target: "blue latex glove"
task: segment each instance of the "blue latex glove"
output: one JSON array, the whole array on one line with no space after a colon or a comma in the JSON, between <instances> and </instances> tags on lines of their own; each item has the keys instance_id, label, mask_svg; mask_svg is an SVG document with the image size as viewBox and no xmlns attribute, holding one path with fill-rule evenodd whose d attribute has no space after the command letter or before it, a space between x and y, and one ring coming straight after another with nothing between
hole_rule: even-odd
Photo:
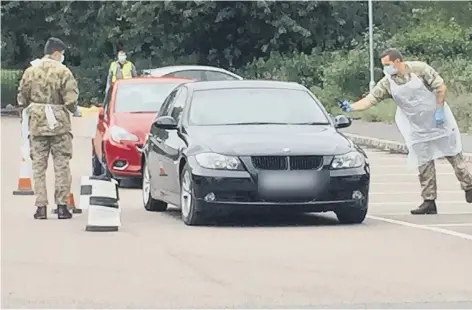
<instances>
[{"instance_id":1,"label":"blue latex glove","mask_svg":"<svg viewBox=\"0 0 472 310\"><path fill-rule=\"evenodd\" d=\"M352 110L352 106L348 101L344 100L343 101L339 100L337 102L338 107L343 111L346 112L351 112Z\"/></svg>"},{"instance_id":2,"label":"blue latex glove","mask_svg":"<svg viewBox=\"0 0 472 310\"><path fill-rule=\"evenodd\" d=\"M79 110L80 109L76 109L76 110L73 114L74 117L81 117L82 116Z\"/></svg>"},{"instance_id":3,"label":"blue latex glove","mask_svg":"<svg viewBox=\"0 0 472 310\"><path fill-rule=\"evenodd\" d=\"M445 120L444 109L443 107L436 109L434 117L435 117L436 126L439 127L443 125L444 125Z\"/></svg>"}]
</instances>

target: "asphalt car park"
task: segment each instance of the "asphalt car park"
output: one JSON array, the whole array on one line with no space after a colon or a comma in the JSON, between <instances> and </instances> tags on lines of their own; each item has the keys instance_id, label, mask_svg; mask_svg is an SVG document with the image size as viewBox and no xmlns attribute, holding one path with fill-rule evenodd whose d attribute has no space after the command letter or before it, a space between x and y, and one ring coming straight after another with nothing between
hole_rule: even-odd
<instances>
[{"instance_id":1,"label":"asphalt car park","mask_svg":"<svg viewBox=\"0 0 472 310\"><path fill-rule=\"evenodd\" d=\"M461 189L450 164L444 160L438 161L436 165L438 184L438 214L429 216L415 216L410 214L410 210L421 203L420 188L416 169L407 167L406 156L388 153L370 149L368 153L371 166L371 178L369 206L369 217L390 222L421 229L425 229L439 233L455 233L470 235L461 237L472 239L472 204L466 203L464 193ZM472 169L470 163L468 169Z\"/></svg>"},{"instance_id":2,"label":"asphalt car park","mask_svg":"<svg viewBox=\"0 0 472 310\"><path fill-rule=\"evenodd\" d=\"M438 215L412 216L408 211L421 203L416 169L407 169L405 156L366 150L371 166L370 204L367 218L361 225L339 225L333 214L319 214L274 216L270 214L242 215L209 226L189 227L181 222L179 212L174 209L160 213L151 213L144 210L139 184L129 184L120 189L120 205L123 211L120 231L112 233L94 233L84 232L88 213L77 215L70 221L58 221L52 217L45 221L33 221L33 196L12 196L12 191L16 189L20 151L19 122L18 118L2 118L1 180L2 262L2 308L292 308L472 308L472 205L465 203L464 195L447 163L438 165ZM91 148L90 139L77 130L86 119L74 119L74 155L72 160L73 186L75 196L78 201L80 176L91 174L90 160ZM51 168L48 172L48 187L50 199L53 192L53 174Z\"/></svg>"}]
</instances>

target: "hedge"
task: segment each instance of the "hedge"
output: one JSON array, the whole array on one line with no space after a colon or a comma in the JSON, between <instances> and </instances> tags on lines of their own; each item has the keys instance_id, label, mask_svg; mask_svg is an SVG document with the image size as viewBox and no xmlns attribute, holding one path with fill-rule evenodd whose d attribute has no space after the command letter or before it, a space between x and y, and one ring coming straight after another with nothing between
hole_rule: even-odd
<instances>
[{"instance_id":1,"label":"hedge","mask_svg":"<svg viewBox=\"0 0 472 310\"><path fill-rule=\"evenodd\" d=\"M18 84L20 79L21 79L21 75L22 71L21 70L1 69L1 108L5 108L8 104L17 105L16 100Z\"/></svg>"},{"instance_id":2,"label":"hedge","mask_svg":"<svg viewBox=\"0 0 472 310\"><path fill-rule=\"evenodd\" d=\"M374 28L375 80L378 81L383 75L379 55L387 47L400 47L408 60L423 60L431 64L445 80L448 87L447 101L455 113L461 130L472 130L472 43L465 28L453 21L427 20L417 16L418 23L395 35L390 34ZM350 50L328 51L312 50L310 54L294 52L284 54L274 51L268 57L255 59L243 67L234 69L237 73L246 78L292 81L300 83L311 89L320 99L331 113L341 113L334 102L337 97L353 101L359 99L368 92L369 78L369 66L368 37L366 32L363 36L352 42ZM87 70L76 66L71 68L79 83L82 102L101 101L107 72L102 66L97 67L89 66ZM17 84L21 71L13 70L2 70L2 107L10 103L14 104ZM392 122L396 105L391 101L387 101L358 115L366 120ZM174 63L188 63L190 59L176 58ZM137 63L138 69L150 65Z\"/></svg>"}]
</instances>

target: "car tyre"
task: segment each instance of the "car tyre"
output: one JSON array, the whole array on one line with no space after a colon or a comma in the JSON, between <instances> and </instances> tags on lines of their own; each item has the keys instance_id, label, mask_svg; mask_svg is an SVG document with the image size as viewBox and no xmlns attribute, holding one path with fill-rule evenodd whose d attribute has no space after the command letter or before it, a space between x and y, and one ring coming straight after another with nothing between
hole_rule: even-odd
<instances>
[{"instance_id":1,"label":"car tyre","mask_svg":"<svg viewBox=\"0 0 472 310\"><path fill-rule=\"evenodd\" d=\"M105 158L103 156L102 159L103 165L100 163L99 163L101 167L101 175L108 177L115 180L117 183L119 188L120 186L121 188L121 180L114 178L110 171L108 169Z\"/></svg>"},{"instance_id":2,"label":"car tyre","mask_svg":"<svg viewBox=\"0 0 472 310\"><path fill-rule=\"evenodd\" d=\"M338 221L342 224L360 224L365 220L367 213L367 208L363 209L348 206L348 207L338 210L335 211L336 217L337 215Z\"/></svg>"},{"instance_id":3,"label":"car tyre","mask_svg":"<svg viewBox=\"0 0 472 310\"><path fill-rule=\"evenodd\" d=\"M103 170L102 165L98 159L95 153L94 152L92 159L92 175L95 176L100 176L103 174Z\"/></svg>"},{"instance_id":4,"label":"car tyre","mask_svg":"<svg viewBox=\"0 0 472 310\"><path fill-rule=\"evenodd\" d=\"M148 166L146 162L143 163L142 191L144 208L148 211L153 212L162 212L166 211L168 207L167 203L160 200L154 199L151 194L151 177L150 172Z\"/></svg>"},{"instance_id":5,"label":"car tyre","mask_svg":"<svg viewBox=\"0 0 472 310\"><path fill-rule=\"evenodd\" d=\"M197 201L194 193L193 186L193 181L191 175L191 170L187 163L185 164L180 177L181 188L180 192L181 206L181 216L184 223L189 226L194 226L203 225L205 221L204 214L200 211L197 210Z\"/></svg>"}]
</instances>

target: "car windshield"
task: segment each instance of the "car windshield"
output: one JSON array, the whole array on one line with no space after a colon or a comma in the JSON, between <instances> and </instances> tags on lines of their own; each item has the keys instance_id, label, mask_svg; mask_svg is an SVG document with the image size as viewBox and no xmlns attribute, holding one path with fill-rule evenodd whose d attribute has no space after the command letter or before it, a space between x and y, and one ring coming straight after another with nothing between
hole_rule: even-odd
<instances>
[{"instance_id":1,"label":"car windshield","mask_svg":"<svg viewBox=\"0 0 472 310\"><path fill-rule=\"evenodd\" d=\"M307 91L302 90L267 88L240 88L236 89L220 89L196 91L193 96L190 111L189 121L191 125L237 125L260 124L305 124L310 125L325 124L329 124L327 117L315 100Z\"/></svg>"},{"instance_id":2,"label":"car windshield","mask_svg":"<svg viewBox=\"0 0 472 310\"><path fill-rule=\"evenodd\" d=\"M119 85L115 97L115 112L157 112L166 98L181 82L145 82L141 83L134 82L130 83L124 83Z\"/></svg>"}]
</instances>

